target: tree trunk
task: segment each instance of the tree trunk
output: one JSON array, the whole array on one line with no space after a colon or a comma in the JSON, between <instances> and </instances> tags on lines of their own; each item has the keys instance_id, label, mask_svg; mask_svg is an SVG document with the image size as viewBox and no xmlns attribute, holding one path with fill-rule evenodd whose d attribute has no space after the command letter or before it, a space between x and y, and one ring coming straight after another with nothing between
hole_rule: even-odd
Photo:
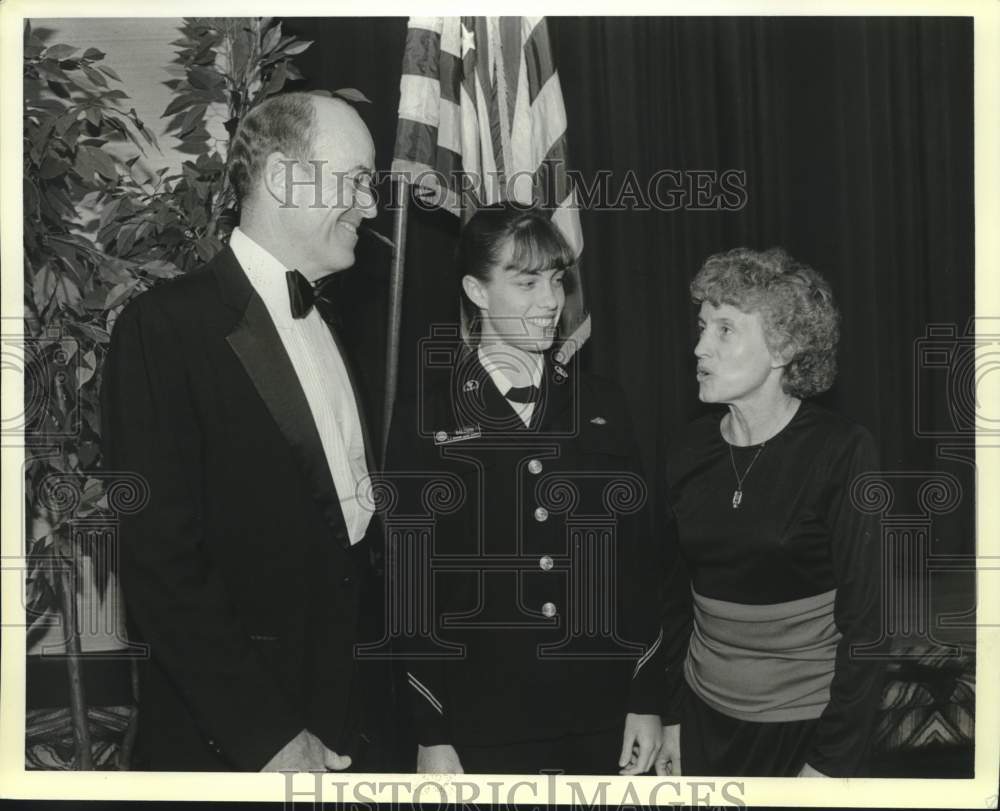
<instances>
[{"instance_id":1,"label":"tree trunk","mask_svg":"<svg viewBox=\"0 0 1000 811\"><path fill-rule=\"evenodd\" d=\"M76 752L75 769L80 770L93 770L93 762L82 675L81 649L76 606L76 592L73 586L74 581L73 572L63 570L59 575L61 605L63 622L66 633L66 660L69 680L71 712Z\"/></svg>"},{"instance_id":2,"label":"tree trunk","mask_svg":"<svg viewBox=\"0 0 1000 811\"><path fill-rule=\"evenodd\" d=\"M118 770L131 770L131 760L138 729L139 715L139 690L138 663L133 656L129 660L130 674L134 707L127 726L119 752L118 765Z\"/></svg>"}]
</instances>

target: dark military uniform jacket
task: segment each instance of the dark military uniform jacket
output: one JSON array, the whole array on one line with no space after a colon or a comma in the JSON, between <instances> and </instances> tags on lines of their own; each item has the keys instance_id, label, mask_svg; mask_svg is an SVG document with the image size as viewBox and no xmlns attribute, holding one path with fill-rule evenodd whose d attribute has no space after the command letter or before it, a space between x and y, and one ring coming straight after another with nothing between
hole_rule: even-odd
<instances>
[{"instance_id":1,"label":"dark military uniform jacket","mask_svg":"<svg viewBox=\"0 0 1000 811\"><path fill-rule=\"evenodd\" d=\"M664 694L663 673L652 666L660 643L656 592L660 577L647 523L646 492L626 403L618 385L547 361L530 425L526 426L473 353L437 374L425 369L422 395L416 404L397 410L386 475L392 494L385 520L402 599L396 629L419 744L490 745L556 738L621 726L626 712L659 713Z\"/></svg>"}]
</instances>

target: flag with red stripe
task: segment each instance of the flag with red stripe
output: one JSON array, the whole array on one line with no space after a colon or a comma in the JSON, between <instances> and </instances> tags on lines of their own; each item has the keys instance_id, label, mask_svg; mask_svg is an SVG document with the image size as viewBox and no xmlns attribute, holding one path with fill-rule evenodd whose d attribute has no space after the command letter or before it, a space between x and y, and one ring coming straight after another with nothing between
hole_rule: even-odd
<instances>
[{"instance_id":1,"label":"flag with red stripe","mask_svg":"<svg viewBox=\"0 0 1000 811\"><path fill-rule=\"evenodd\" d=\"M508 199L535 204L549 213L579 257L584 247L576 195L567 172L566 112L544 17L411 17L409 23L403 61L398 124L392 171L407 175L423 201L438 205L465 220L480 206ZM563 359L568 359L589 336L590 324L577 269L568 288L561 326Z\"/></svg>"}]
</instances>

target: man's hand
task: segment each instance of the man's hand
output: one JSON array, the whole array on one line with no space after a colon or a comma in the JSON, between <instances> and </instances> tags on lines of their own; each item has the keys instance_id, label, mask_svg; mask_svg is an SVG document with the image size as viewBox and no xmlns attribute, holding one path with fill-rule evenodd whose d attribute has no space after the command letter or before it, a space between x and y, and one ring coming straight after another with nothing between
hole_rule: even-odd
<instances>
[{"instance_id":1,"label":"man's hand","mask_svg":"<svg viewBox=\"0 0 1000 811\"><path fill-rule=\"evenodd\" d=\"M456 751L453 746L446 744L428 746L418 745L417 762L416 769L417 773L452 774L464 774L464 770Z\"/></svg>"},{"instance_id":2,"label":"man's hand","mask_svg":"<svg viewBox=\"0 0 1000 811\"><path fill-rule=\"evenodd\" d=\"M339 755L326 747L318 737L306 730L302 730L277 753L272 758L260 771L264 772L287 771L338 771L346 769L351 765L351 757Z\"/></svg>"},{"instance_id":3,"label":"man's hand","mask_svg":"<svg viewBox=\"0 0 1000 811\"><path fill-rule=\"evenodd\" d=\"M659 715L627 713L625 722L622 748L618 764L621 768L618 774L627 775L645 774L651 767L661 748L661 723Z\"/></svg>"},{"instance_id":4,"label":"man's hand","mask_svg":"<svg viewBox=\"0 0 1000 811\"><path fill-rule=\"evenodd\" d=\"M821 773L807 763L805 763L797 776L800 777L813 777L826 778L828 775Z\"/></svg>"},{"instance_id":5,"label":"man's hand","mask_svg":"<svg viewBox=\"0 0 1000 811\"><path fill-rule=\"evenodd\" d=\"M667 775L678 776L682 775L681 764L681 755L680 740L681 728L680 724L664 726L662 730L662 746L655 763L655 770L658 777Z\"/></svg>"}]
</instances>

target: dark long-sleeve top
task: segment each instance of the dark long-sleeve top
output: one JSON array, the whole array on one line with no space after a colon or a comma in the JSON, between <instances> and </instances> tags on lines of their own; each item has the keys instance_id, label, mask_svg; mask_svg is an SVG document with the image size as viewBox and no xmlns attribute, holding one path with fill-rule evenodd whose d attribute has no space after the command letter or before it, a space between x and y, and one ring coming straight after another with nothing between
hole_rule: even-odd
<instances>
[{"instance_id":1,"label":"dark long-sleeve top","mask_svg":"<svg viewBox=\"0 0 1000 811\"><path fill-rule=\"evenodd\" d=\"M851 646L878 641L880 623L880 532L877 518L856 508L850 493L857 476L878 469L874 440L864 428L806 400L785 428L761 446L731 446L722 438L718 414L695 421L668 455L668 479L679 544L674 564L675 582L666 594L676 602L665 611L665 651L671 655L667 670L676 696L690 632L690 602L679 583L685 578L699 596L755 606L781 604L835 590L834 621L842 637L837 645L829 701L820 718L807 762L826 775L842 776L856 773L869 741L880 694L881 668L875 659L851 654ZM737 484L734 466L742 476L752 462L742 484L742 503L734 510L732 503Z\"/></svg>"}]
</instances>

